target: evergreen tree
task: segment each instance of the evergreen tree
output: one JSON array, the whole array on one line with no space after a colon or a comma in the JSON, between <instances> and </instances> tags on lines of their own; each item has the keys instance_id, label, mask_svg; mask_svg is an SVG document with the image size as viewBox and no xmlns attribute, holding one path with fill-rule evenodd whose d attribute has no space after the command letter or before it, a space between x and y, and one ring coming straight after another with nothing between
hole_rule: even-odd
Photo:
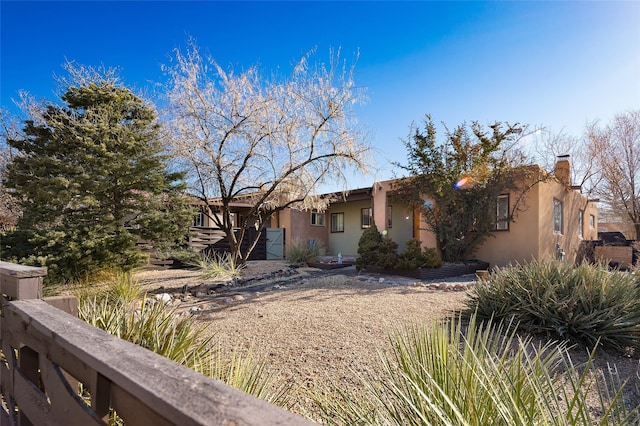
<instances>
[{"instance_id":1,"label":"evergreen tree","mask_svg":"<svg viewBox=\"0 0 640 426\"><path fill-rule=\"evenodd\" d=\"M73 279L106 268L117 267L127 271L141 264L144 258L136 244L143 239L158 247L184 242L191 214L182 202L182 173L169 173L159 138L159 126L155 109L112 79L102 78L71 85L61 98L66 105L49 104L25 124L21 137L9 139L8 144L18 152L7 166L4 185L17 195L23 211L15 233L3 241L12 247L5 254L20 262L44 265L49 268L49 276L60 279Z\"/></svg>"}]
</instances>

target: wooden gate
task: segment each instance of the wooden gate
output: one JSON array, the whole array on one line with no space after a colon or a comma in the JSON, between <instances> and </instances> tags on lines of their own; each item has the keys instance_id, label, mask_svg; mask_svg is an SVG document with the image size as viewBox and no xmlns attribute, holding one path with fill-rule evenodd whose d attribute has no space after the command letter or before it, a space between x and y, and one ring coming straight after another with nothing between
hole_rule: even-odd
<instances>
[{"instance_id":1,"label":"wooden gate","mask_svg":"<svg viewBox=\"0 0 640 426\"><path fill-rule=\"evenodd\" d=\"M285 228L266 228L266 260L279 260L284 259L284 236Z\"/></svg>"}]
</instances>

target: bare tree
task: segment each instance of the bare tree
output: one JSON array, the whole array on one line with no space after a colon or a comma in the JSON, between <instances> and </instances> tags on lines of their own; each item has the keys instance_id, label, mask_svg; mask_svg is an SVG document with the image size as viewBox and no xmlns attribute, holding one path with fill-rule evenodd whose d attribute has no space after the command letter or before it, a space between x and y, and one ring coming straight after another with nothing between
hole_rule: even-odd
<instances>
[{"instance_id":1,"label":"bare tree","mask_svg":"<svg viewBox=\"0 0 640 426\"><path fill-rule=\"evenodd\" d=\"M569 155L571 159L570 165L571 169L572 184L580 186L583 193L587 195L593 194L598 184L600 177L597 161L598 153L587 143L589 139L570 135L561 130L560 132L544 131L540 132L533 154L534 161L544 169L549 172L553 172L558 156Z\"/></svg>"},{"instance_id":2,"label":"bare tree","mask_svg":"<svg viewBox=\"0 0 640 426\"><path fill-rule=\"evenodd\" d=\"M249 224L261 229L269 215L288 207L325 209L328 200L318 196L319 186L332 182L345 186L349 170L366 174L370 163L370 149L364 129L357 122L352 108L364 100L364 90L354 84L354 67L340 61L339 52L331 52L329 64L310 64L312 52L303 57L285 78L264 78L255 66L236 74L233 70L225 71L213 58L201 56L193 42L186 53L176 50L174 65L164 68L169 76L167 91L168 109L165 122L169 125L168 149L190 172L190 190L214 213L210 216L216 226L224 231L236 260L244 263L257 243L257 236L247 252L241 253L240 246ZM237 219L235 234L232 219L232 204L240 200L250 206L248 211Z\"/></svg>"},{"instance_id":3,"label":"bare tree","mask_svg":"<svg viewBox=\"0 0 640 426\"><path fill-rule=\"evenodd\" d=\"M625 215L633 225L637 238L640 234L640 110L634 110L616 115L611 123L604 127L600 127L597 123L591 124L588 129L588 150L596 156L601 179L597 189L597 193L604 204L613 211Z\"/></svg>"}]
</instances>

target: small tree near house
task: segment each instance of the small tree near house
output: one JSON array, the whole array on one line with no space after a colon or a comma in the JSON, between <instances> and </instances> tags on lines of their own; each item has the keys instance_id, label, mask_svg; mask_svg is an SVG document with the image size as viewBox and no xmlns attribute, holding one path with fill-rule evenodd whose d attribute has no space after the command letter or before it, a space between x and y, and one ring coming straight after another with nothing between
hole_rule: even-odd
<instances>
[{"instance_id":1,"label":"small tree near house","mask_svg":"<svg viewBox=\"0 0 640 426\"><path fill-rule=\"evenodd\" d=\"M346 183L346 172L350 167L363 173L367 171L370 152L363 129L356 122L353 107L363 100L364 92L354 84L353 68L340 63L338 54L332 55L328 64L310 64L311 55L304 56L285 79L264 79L256 66L236 74L226 70L211 58L203 58L195 44L186 53L176 51L174 65L166 68L169 78L167 90L167 119L172 131L166 148L189 172L190 190L212 213L210 218L217 227L224 231L234 257L239 262L245 262L258 241L258 233L246 252L241 252L241 242L248 237L247 228L254 225L259 231L271 215L288 207L323 210L332 199L316 196L318 187L329 182ZM240 202L245 210L233 220L234 207Z\"/></svg>"},{"instance_id":2,"label":"small tree near house","mask_svg":"<svg viewBox=\"0 0 640 426\"><path fill-rule=\"evenodd\" d=\"M427 114L423 130L414 126L405 142L408 153L408 164L395 164L405 171L409 172L410 176L400 180L396 187L396 194L420 210L429 230L435 234L437 246L444 262L456 262L468 259L474 252L495 230L497 221L511 221L527 191L546 176L539 168L525 166L525 157L513 148L523 133L521 126L497 123L490 125L488 130L475 121L471 126L461 125L451 131L445 126L446 131L444 140L438 142L435 125ZM496 205L497 196L509 192L518 194L509 212L498 213Z\"/></svg>"}]
</instances>

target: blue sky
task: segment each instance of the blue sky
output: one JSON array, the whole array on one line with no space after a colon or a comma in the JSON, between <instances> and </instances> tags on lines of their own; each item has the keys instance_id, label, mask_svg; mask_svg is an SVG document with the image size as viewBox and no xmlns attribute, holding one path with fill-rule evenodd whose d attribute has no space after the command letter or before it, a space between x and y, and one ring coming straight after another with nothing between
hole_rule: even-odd
<instances>
[{"instance_id":1,"label":"blue sky","mask_svg":"<svg viewBox=\"0 0 640 426\"><path fill-rule=\"evenodd\" d=\"M275 68L285 71L307 51L317 46L317 59L326 60L330 48L341 48L343 56L349 59L357 50L361 53L356 69L356 83L368 87L369 102L358 109L359 120L370 129L379 169L376 174L365 178L354 177L351 187L368 186L375 180L393 178L392 161L404 161L407 155L402 143L412 122L420 122L426 113L452 127L463 122L518 122L579 136L586 122L597 119L608 122L615 114L640 107L640 2L548 2L365 2L258 2L82 1L64 2L0 1L0 104L7 109L21 88L40 98L55 99L56 86L53 74L64 75L61 65L68 59L84 65L119 67L125 85L149 92L154 82L164 81L160 66L168 62L174 48L185 46L188 37L194 37L198 45L222 64L243 68L258 63L267 75Z\"/></svg>"}]
</instances>

